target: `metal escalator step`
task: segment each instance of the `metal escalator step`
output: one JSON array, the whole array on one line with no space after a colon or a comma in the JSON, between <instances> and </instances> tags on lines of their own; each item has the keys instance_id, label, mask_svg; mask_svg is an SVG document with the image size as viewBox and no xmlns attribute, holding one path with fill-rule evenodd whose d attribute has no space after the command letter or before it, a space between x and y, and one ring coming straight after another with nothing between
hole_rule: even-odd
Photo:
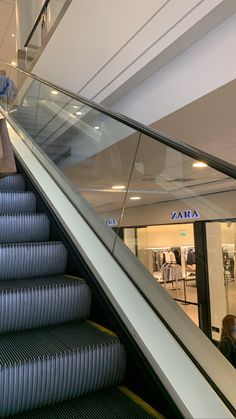
<instances>
[{"instance_id":1,"label":"metal escalator step","mask_svg":"<svg viewBox=\"0 0 236 419\"><path fill-rule=\"evenodd\" d=\"M0 281L0 333L2 333L51 325L73 321L87 319L89 314L91 298L91 293L89 288L83 279L63 276L55 276L57 277L36 278L24 280Z\"/></svg>"},{"instance_id":2,"label":"metal escalator step","mask_svg":"<svg viewBox=\"0 0 236 419\"><path fill-rule=\"evenodd\" d=\"M85 394L108 388L120 384L124 377L126 360L125 350L118 337L102 331L94 325L87 322L76 322L74 323L5 334L0 336L0 379L1 385L0 408L0 417L4 417L38 407L78 397Z\"/></svg>"},{"instance_id":3,"label":"metal escalator step","mask_svg":"<svg viewBox=\"0 0 236 419\"><path fill-rule=\"evenodd\" d=\"M36 198L33 192L0 192L0 213L32 213L36 212Z\"/></svg>"},{"instance_id":4,"label":"metal escalator step","mask_svg":"<svg viewBox=\"0 0 236 419\"><path fill-rule=\"evenodd\" d=\"M152 418L164 419L163 416L137 397L134 393L127 391L127 394L118 388L83 396L78 399L68 401L50 406L37 409L20 414L11 416L12 419L154 419ZM128 394L133 395L131 398Z\"/></svg>"},{"instance_id":5,"label":"metal escalator step","mask_svg":"<svg viewBox=\"0 0 236 419\"><path fill-rule=\"evenodd\" d=\"M50 225L48 217L44 214L36 213L34 214L6 214L0 215L0 243L11 243L30 242L34 242L47 241L49 237L49 233Z\"/></svg>"},{"instance_id":6,"label":"metal escalator step","mask_svg":"<svg viewBox=\"0 0 236 419\"><path fill-rule=\"evenodd\" d=\"M61 242L43 242L41 243L4 244L0 244L0 280L8 280L55 275L59 275L63 274L66 268L67 260L67 252L64 246Z\"/></svg>"},{"instance_id":7,"label":"metal escalator step","mask_svg":"<svg viewBox=\"0 0 236 419\"><path fill-rule=\"evenodd\" d=\"M0 179L0 191L18 191L18 192L26 190L25 189L25 182L24 177L20 174L14 174L12 175L3 177L5 178Z\"/></svg>"}]
</instances>

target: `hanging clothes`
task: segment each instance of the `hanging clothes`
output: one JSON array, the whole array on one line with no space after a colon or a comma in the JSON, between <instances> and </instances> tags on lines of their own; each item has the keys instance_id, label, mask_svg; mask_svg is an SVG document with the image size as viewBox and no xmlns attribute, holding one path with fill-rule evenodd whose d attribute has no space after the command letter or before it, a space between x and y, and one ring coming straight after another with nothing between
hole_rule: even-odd
<instances>
[{"instance_id":1,"label":"hanging clothes","mask_svg":"<svg viewBox=\"0 0 236 419\"><path fill-rule=\"evenodd\" d=\"M182 279L183 277L182 273L182 269L180 265L176 264L164 264L161 269L162 276L162 280L163 278L164 282L169 281L177 281Z\"/></svg>"},{"instance_id":2,"label":"hanging clothes","mask_svg":"<svg viewBox=\"0 0 236 419\"><path fill-rule=\"evenodd\" d=\"M171 251L173 251L174 254L176 259L176 263L179 265L181 265L181 249L179 248L172 248Z\"/></svg>"},{"instance_id":3,"label":"hanging clothes","mask_svg":"<svg viewBox=\"0 0 236 419\"><path fill-rule=\"evenodd\" d=\"M187 265L192 265L196 263L195 258L195 253L194 249L189 249L187 255Z\"/></svg>"},{"instance_id":4,"label":"hanging clothes","mask_svg":"<svg viewBox=\"0 0 236 419\"><path fill-rule=\"evenodd\" d=\"M165 263L176 263L176 261L175 254L171 251L166 251L164 252L165 258Z\"/></svg>"}]
</instances>

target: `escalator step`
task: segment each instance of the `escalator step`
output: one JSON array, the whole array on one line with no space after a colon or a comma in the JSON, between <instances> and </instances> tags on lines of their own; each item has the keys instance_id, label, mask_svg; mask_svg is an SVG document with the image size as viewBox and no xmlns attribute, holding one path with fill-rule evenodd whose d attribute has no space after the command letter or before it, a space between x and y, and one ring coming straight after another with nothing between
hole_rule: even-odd
<instances>
[{"instance_id":1,"label":"escalator step","mask_svg":"<svg viewBox=\"0 0 236 419\"><path fill-rule=\"evenodd\" d=\"M25 182L24 177L20 174L14 174L10 176L5 176L4 178L0 179L0 191L11 191L9 190L16 192L16 191L21 192L25 190Z\"/></svg>"},{"instance_id":2,"label":"escalator step","mask_svg":"<svg viewBox=\"0 0 236 419\"><path fill-rule=\"evenodd\" d=\"M86 321L35 329L28 331L9 333L0 336L0 379L1 385L0 408L0 417L18 413L38 407L78 397L82 395L115 386L120 384L124 378L126 359L125 351L123 346L116 335L105 332L95 325Z\"/></svg>"},{"instance_id":3,"label":"escalator step","mask_svg":"<svg viewBox=\"0 0 236 419\"><path fill-rule=\"evenodd\" d=\"M33 277L49 276L54 275L59 275L63 274L66 268L67 260L67 252L64 246L61 242L44 242L40 243L5 244L0 244L0 280L6 280L21 279Z\"/></svg>"},{"instance_id":4,"label":"escalator step","mask_svg":"<svg viewBox=\"0 0 236 419\"><path fill-rule=\"evenodd\" d=\"M164 419L163 416L156 411L127 389L121 387L121 388L112 389L105 392L100 392L84 396L78 399L68 401L54 405L41 408L35 410L12 416L12 419L151 419L153 418Z\"/></svg>"},{"instance_id":5,"label":"escalator step","mask_svg":"<svg viewBox=\"0 0 236 419\"><path fill-rule=\"evenodd\" d=\"M36 211L36 198L33 192L0 192L0 213L32 213Z\"/></svg>"},{"instance_id":6,"label":"escalator step","mask_svg":"<svg viewBox=\"0 0 236 419\"><path fill-rule=\"evenodd\" d=\"M91 294L90 290L83 279L62 276L57 277L26 279L27 280L0 281L0 333L27 329L68 322L76 320L82 320L87 318L90 310Z\"/></svg>"},{"instance_id":7,"label":"escalator step","mask_svg":"<svg viewBox=\"0 0 236 419\"><path fill-rule=\"evenodd\" d=\"M0 243L11 243L30 242L34 242L47 241L49 237L49 233L50 225L48 217L44 214L37 213L35 214L6 214L0 215Z\"/></svg>"}]
</instances>

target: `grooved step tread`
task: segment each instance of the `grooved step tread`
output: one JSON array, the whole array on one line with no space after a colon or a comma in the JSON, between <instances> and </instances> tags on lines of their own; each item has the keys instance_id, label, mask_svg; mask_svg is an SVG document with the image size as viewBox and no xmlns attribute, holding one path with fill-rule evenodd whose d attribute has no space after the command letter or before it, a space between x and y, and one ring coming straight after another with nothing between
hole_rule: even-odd
<instances>
[{"instance_id":1,"label":"grooved step tread","mask_svg":"<svg viewBox=\"0 0 236 419\"><path fill-rule=\"evenodd\" d=\"M9 196L14 196L18 198L22 197L26 196L24 197L31 196L35 196L33 192L29 191L19 191L3 190L5 191L0 190L0 197Z\"/></svg>"},{"instance_id":2,"label":"grooved step tread","mask_svg":"<svg viewBox=\"0 0 236 419\"><path fill-rule=\"evenodd\" d=\"M87 321L34 329L28 331L9 333L0 336L0 381L1 385L0 406L0 417L18 413L55 403L73 399L89 393L116 386L122 383L124 378L126 362L126 357L124 348L117 337L102 330Z\"/></svg>"},{"instance_id":3,"label":"grooved step tread","mask_svg":"<svg viewBox=\"0 0 236 419\"><path fill-rule=\"evenodd\" d=\"M0 191L0 213L25 213L27 212L32 213L36 212L36 198L33 192L25 191L20 192L6 191Z\"/></svg>"},{"instance_id":4,"label":"grooved step tread","mask_svg":"<svg viewBox=\"0 0 236 419\"><path fill-rule=\"evenodd\" d=\"M12 243L29 242L44 241L48 240L49 236L50 225L49 220L46 214L36 213L27 213L29 214L21 213L16 213L14 214L0 214L0 243L4 243L7 244Z\"/></svg>"},{"instance_id":5,"label":"grooved step tread","mask_svg":"<svg viewBox=\"0 0 236 419\"><path fill-rule=\"evenodd\" d=\"M5 293L19 290L45 288L49 288L57 286L69 285L74 284L78 285L78 286L86 284L83 278L71 277L63 275L61 276L56 276L44 277L24 279L16 280L12 280L0 281L0 293Z\"/></svg>"},{"instance_id":6,"label":"grooved step tread","mask_svg":"<svg viewBox=\"0 0 236 419\"><path fill-rule=\"evenodd\" d=\"M25 182L24 177L20 174L14 174L12 175L3 177L5 178L0 179L0 190L3 191L10 191L8 190L15 191L24 191L25 187Z\"/></svg>"},{"instance_id":7,"label":"grooved step tread","mask_svg":"<svg viewBox=\"0 0 236 419\"><path fill-rule=\"evenodd\" d=\"M12 366L14 364L48 358L70 352L79 351L93 347L98 345L101 346L109 344L119 343L118 337L107 333L103 331L86 321L84 322L76 322L68 324L40 328L18 332L7 333L0 336L0 367Z\"/></svg>"},{"instance_id":8,"label":"grooved step tread","mask_svg":"<svg viewBox=\"0 0 236 419\"><path fill-rule=\"evenodd\" d=\"M72 321L87 319L90 311L91 297L91 291L83 279L63 276L57 276L53 277L47 277L0 281L0 334L10 332L36 328L65 323Z\"/></svg>"},{"instance_id":9,"label":"grooved step tread","mask_svg":"<svg viewBox=\"0 0 236 419\"><path fill-rule=\"evenodd\" d=\"M41 408L35 410L12 416L13 419L155 419L164 419L164 417L145 403L133 393L127 390L127 394L118 388L105 391L96 393L95 393L80 397L79 399L72 400L57 404Z\"/></svg>"},{"instance_id":10,"label":"grooved step tread","mask_svg":"<svg viewBox=\"0 0 236 419\"><path fill-rule=\"evenodd\" d=\"M0 244L0 280L7 280L28 278L33 277L61 275L65 272L67 261L67 251L62 242L39 242L33 243L22 243Z\"/></svg>"}]
</instances>

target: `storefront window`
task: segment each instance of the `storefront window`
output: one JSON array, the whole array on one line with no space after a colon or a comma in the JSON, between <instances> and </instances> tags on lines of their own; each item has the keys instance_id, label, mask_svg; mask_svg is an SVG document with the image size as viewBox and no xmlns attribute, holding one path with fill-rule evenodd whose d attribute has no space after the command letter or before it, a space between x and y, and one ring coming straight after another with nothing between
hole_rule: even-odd
<instances>
[{"instance_id":1,"label":"storefront window","mask_svg":"<svg viewBox=\"0 0 236 419\"><path fill-rule=\"evenodd\" d=\"M192 223L178 224L141 227L135 229L127 228L124 229L124 241L131 249L156 279L177 302L195 323L199 325L198 314L198 305L196 281L195 249L193 227ZM135 243L135 246L130 243Z\"/></svg>"},{"instance_id":2,"label":"storefront window","mask_svg":"<svg viewBox=\"0 0 236 419\"><path fill-rule=\"evenodd\" d=\"M220 338L222 321L226 314L231 314L236 315L236 284L235 280L236 276L236 222L226 221L228 222L214 222L206 224L206 235L207 243L208 265L209 285L210 297L211 320L212 328L212 337L219 342Z\"/></svg>"}]
</instances>

